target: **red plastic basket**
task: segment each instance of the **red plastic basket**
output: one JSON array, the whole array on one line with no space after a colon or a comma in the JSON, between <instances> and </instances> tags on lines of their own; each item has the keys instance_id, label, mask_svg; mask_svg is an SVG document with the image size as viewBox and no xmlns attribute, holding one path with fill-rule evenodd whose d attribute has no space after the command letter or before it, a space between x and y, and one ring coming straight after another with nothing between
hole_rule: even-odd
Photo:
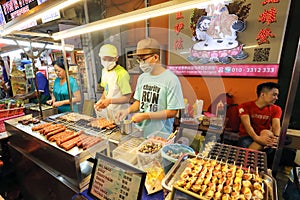
<instances>
[{"instance_id":1,"label":"red plastic basket","mask_svg":"<svg viewBox=\"0 0 300 200\"><path fill-rule=\"evenodd\" d=\"M4 132L5 130L6 132L4 121L1 120L0 123L0 133Z\"/></svg>"},{"instance_id":2,"label":"red plastic basket","mask_svg":"<svg viewBox=\"0 0 300 200\"><path fill-rule=\"evenodd\" d=\"M24 115L23 108L19 109L16 109L13 111L17 112L15 111L21 112L12 116L1 118L0 119L0 133L6 131L5 126L5 125L4 121L15 118L19 117Z\"/></svg>"}]
</instances>

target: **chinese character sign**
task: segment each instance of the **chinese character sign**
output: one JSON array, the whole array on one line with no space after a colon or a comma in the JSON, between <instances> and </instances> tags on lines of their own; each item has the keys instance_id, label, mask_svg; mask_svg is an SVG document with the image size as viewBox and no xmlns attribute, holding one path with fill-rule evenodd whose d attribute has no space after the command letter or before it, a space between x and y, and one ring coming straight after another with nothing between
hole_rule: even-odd
<instances>
[{"instance_id":1,"label":"chinese character sign","mask_svg":"<svg viewBox=\"0 0 300 200\"><path fill-rule=\"evenodd\" d=\"M170 15L169 26L170 33L169 42L169 60L170 68L178 74L205 74L207 77L210 74L224 76L238 76L277 77L283 38L286 26L289 8L289 0L285 1L273 0L245 0L243 1L233 1L230 3L213 3L202 8L190 10ZM201 69L191 67L204 65L211 65L218 68L218 73L189 72L189 71ZM187 65L187 69L182 67Z\"/></svg>"}]
</instances>

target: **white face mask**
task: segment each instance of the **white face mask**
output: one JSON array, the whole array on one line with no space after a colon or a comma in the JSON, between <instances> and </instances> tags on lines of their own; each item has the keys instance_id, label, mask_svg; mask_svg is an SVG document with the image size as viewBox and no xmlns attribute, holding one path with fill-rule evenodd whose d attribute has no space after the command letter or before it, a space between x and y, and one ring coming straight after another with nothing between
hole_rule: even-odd
<instances>
[{"instance_id":1,"label":"white face mask","mask_svg":"<svg viewBox=\"0 0 300 200\"><path fill-rule=\"evenodd\" d=\"M105 69L109 70L113 69L116 65L116 61L107 61L101 60L101 63Z\"/></svg>"},{"instance_id":2,"label":"white face mask","mask_svg":"<svg viewBox=\"0 0 300 200\"><path fill-rule=\"evenodd\" d=\"M140 65L139 66L141 70L145 73L151 73L153 69L153 65L152 67L149 63L145 62L144 63L140 63Z\"/></svg>"}]
</instances>

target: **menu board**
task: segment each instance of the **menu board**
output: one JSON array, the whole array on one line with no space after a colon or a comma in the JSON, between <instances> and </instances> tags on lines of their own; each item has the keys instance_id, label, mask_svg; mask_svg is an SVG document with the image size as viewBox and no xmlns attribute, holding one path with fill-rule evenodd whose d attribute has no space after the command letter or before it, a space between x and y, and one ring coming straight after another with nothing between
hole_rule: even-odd
<instances>
[{"instance_id":1,"label":"menu board","mask_svg":"<svg viewBox=\"0 0 300 200\"><path fill-rule=\"evenodd\" d=\"M105 156L97 152L88 191L89 195L97 199L114 200L124 200L141 199L146 175L146 172L140 170L113 159Z\"/></svg>"}]
</instances>

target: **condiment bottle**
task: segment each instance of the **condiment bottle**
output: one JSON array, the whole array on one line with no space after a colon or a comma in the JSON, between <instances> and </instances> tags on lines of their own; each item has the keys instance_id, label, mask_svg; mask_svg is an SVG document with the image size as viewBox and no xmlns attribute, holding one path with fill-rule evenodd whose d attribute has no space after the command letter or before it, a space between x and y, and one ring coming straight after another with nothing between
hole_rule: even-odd
<instances>
[{"instance_id":1,"label":"condiment bottle","mask_svg":"<svg viewBox=\"0 0 300 200\"><path fill-rule=\"evenodd\" d=\"M216 116L222 118L224 118L225 112L224 105L222 101L220 100L217 105L216 108Z\"/></svg>"},{"instance_id":2,"label":"condiment bottle","mask_svg":"<svg viewBox=\"0 0 300 200\"><path fill-rule=\"evenodd\" d=\"M194 150L196 154L200 151L201 143L200 145L201 139L201 133L202 133L201 131L197 131L196 135L195 135L193 140L191 144L190 143L190 147Z\"/></svg>"}]
</instances>

